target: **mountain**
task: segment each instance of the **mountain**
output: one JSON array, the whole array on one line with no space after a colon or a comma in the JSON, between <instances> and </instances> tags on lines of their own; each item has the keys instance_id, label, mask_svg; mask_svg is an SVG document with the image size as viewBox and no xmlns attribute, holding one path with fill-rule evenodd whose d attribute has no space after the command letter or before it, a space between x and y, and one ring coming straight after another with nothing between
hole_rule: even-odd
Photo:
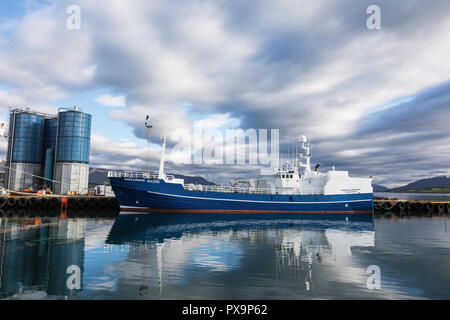
<instances>
[{"instance_id":1,"label":"mountain","mask_svg":"<svg viewBox=\"0 0 450 320\"><path fill-rule=\"evenodd\" d=\"M404 186L399 187L390 189L390 191L394 192L405 191L411 191L415 190L417 191L426 189L439 188L450 188L450 176L439 176L431 178L423 179L408 184Z\"/></svg>"},{"instance_id":2,"label":"mountain","mask_svg":"<svg viewBox=\"0 0 450 320\"><path fill-rule=\"evenodd\" d=\"M111 170L106 169L96 168L91 168L90 166L89 171L89 185L101 185L105 184L109 185L109 180L108 182L107 173Z\"/></svg>"},{"instance_id":3,"label":"mountain","mask_svg":"<svg viewBox=\"0 0 450 320\"><path fill-rule=\"evenodd\" d=\"M94 168L89 168L89 185L101 185L105 184L109 185L109 181L107 177L107 174L110 169ZM199 176L187 176L176 174L172 174L175 178L184 179L185 183L188 184L192 183L194 184L211 185L215 185L215 184Z\"/></svg>"},{"instance_id":4,"label":"mountain","mask_svg":"<svg viewBox=\"0 0 450 320\"><path fill-rule=\"evenodd\" d=\"M373 190L373 192L386 192L390 191L390 189L384 186L376 184L372 184Z\"/></svg>"},{"instance_id":5,"label":"mountain","mask_svg":"<svg viewBox=\"0 0 450 320\"><path fill-rule=\"evenodd\" d=\"M172 174L175 178L184 179L185 184L192 184L211 185L215 185L215 183L209 181L200 176L186 176L178 174Z\"/></svg>"}]
</instances>

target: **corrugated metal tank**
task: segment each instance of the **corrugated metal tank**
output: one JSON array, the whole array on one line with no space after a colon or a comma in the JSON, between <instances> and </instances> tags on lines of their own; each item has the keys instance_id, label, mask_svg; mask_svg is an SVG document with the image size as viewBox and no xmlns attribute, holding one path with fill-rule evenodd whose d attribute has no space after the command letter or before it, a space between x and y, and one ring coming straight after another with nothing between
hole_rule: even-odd
<instances>
[{"instance_id":1,"label":"corrugated metal tank","mask_svg":"<svg viewBox=\"0 0 450 320\"><path fill-rule=\"evenodd\" d=\"M8 179L7 184L9 189L16 190L21 190L29 188L35 188L41 183L41 179L38 178L41 174L43 159L43 151L44 129L45 118L41 115L21 110L13 110L10 115L10 126L7 161L11 169L8 169Z\"/></svg>"},{"instance_id":2,"label":"corrugated metal tank","mask_svg":"<svg viewBox=\"0 0 450 320\"><path fill-rule=\"evenodd\" d=\"M45 117L36 114L21 112L12 112L10 123L15 124L10 127L10 139L12 139L10 146L12 146L12 153L8 153L8 158L10 155L12 163L31 163L42 164L43 158L42 149L44 137L44 127Z\"/></svg>"},{"instance_id":3,"label":"corrugated metal tank","mask_svg":"<svg viewBox=\"0 0 450 320\"><path fill-rule=\"evenodd\" d=\"M66 162L89 163L90 145L91 121L91 115L76 111L67 111L59 113L57 140L57 149L56 162Z\"/></svg>"},{"instance_id":4,"label":"corrugated metal tank","mask_svg":"<svg viewBox=\"0 0 450 320\"><path fill-rule=\"evenodd\" d=\"M86 193L88 187L89 165L90 145L91 123L91 115L76 110L62 111L58 115L57 143L56 144L56 163L54 171L54 176L56 181L61 181L61 183L55 182L55 193L65 194L69 191L76 191L80 193Z\"/></svg>"}]
</instances>

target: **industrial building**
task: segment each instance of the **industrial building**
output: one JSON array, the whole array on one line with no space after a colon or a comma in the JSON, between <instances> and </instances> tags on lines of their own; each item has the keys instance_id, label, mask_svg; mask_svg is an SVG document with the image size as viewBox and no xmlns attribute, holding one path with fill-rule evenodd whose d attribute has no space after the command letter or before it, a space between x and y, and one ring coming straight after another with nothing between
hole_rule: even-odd
<instances>
[{"instance_id":1,"label":"industrial building","mask_svg":"<svg viewBox=\"0 0 450 320\"><path fill-rule=\"evenodd\" d=\"M87 193L88 188L91 120L91 115L81 112L77 106L72 109L59 108L57 115L46 114L32 111L19 109L11 109L8 141L6 185L8 189L22 191L28 189L36 190L45 187L52 189L54 193L65 194L70 191L75 191L80 194Z\"/></svg>"}]
</instances>

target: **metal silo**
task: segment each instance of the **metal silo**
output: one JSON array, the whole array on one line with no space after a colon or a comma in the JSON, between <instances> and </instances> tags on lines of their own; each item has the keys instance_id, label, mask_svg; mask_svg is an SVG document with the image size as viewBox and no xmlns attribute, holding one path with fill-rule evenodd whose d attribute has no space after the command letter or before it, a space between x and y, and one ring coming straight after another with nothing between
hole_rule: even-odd
<instances>
[{"instance_id":1,"label":"metal silo","mask_svg":"<svg viewBox=\"0 0 450 320\"><path fill-rule=\"evenodd\" d=\"M9 138L7 158L8 167L7 182L8 188L12 190L22 190L30 188L35 189L41 184L40 176L42 171L44 130L44 123L45 119L44 115L31 112L27 110L13 109L10 114Z\"/></svg>"},{"instance_id":2,"label":"metal silo","mask_svg":"<svg viewBox=\"0 0 450 320\"><path fill-rule=\"evenodd\" d=\"M90 137L91 129L91 115L81 112L76 106L73 110L66 110L58 113L58 118L54 174L55 185L54 192L64 194L70 191L76 191L79 193L87 193L89 172Z\"/></svg>"},{"instance_id":3,"label":"metal silo","mask_svg":"<svg viewBox=\"0 0 450 320\"><path fill-rule=\"evenodd\" d=\"M44 140L43 157L44 155L43 164L43 172L45 179L44 184L51 187L52 183L51 180L53 179L54 161L54 156L56 145L56 138L58 121L57 118L49 118L45 120L44 135Z\"/></svg>"}]
</instances>

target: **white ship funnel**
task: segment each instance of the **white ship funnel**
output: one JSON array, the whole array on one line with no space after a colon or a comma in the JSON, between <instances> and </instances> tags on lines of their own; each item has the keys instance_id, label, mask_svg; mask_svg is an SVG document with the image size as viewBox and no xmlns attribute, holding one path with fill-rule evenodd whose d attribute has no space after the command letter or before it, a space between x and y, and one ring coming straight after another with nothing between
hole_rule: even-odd
<instances>
[{"instance_id":1,"label":"white ship funnel","mask_svg":"<svg viewBox=\"0 0 450 320\"><path fill-rule=\"evenodd\" d=\"M162 143L161 150L161 154L160 165L159 170L158 179L165 179L166 177L164 172L165 156L166 141L166 137L164 135L161 139Z\"/></svg>"}]
</instances>

